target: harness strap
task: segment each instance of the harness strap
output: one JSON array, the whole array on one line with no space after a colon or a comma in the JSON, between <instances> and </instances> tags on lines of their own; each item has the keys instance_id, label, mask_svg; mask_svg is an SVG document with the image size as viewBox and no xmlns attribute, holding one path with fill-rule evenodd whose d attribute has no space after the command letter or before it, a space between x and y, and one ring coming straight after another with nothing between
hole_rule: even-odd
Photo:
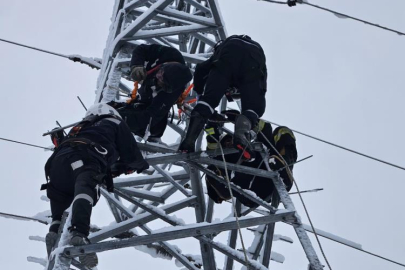
<instances>
[{"instance_id":1,"label":"harness strap","mask_svg":"<svg viewBox=\"0 0 405 270\"><path fill-rule=\"evenodd\" d=\"M181 117L181 115L184 110L184 106L185 100L194 86L194 83L193 83L188 86L188 87L182 94L178 99L176 102L178 109L178 113L180 119ZM187 104L191 104L197 102L197 99L195 98L192 99L186 102Z\"/></svg>"},{"instance_id":2,"label":"harness strap","mask_svg":"<svg viewBox=\"0 0 405 270\"><path fill-rule=\"evenodd\" d=\"M89 117L86 117L84 120L74 127L72 129L69 133L70 138L66 138L58 147L57 146L45 165L45 174L47 183L41 186L41 190L46 189L49 181L49 176L50 166L53 160L58 153L66 144L70 144L71 147L81 146L90 146L94 148L94 150L103 156L104 156L109 152L103 146L88 139L84 138L76 138L75 136L80 132L82 128L95 123L105 118L118 118L112 115L108 115L94 116Z\"/></svg>"},{"instance_id":3,"label":"harness strap","mask_svg":"<svg viewBox=\"0 0 405 270\"><path fill-rule=\"evenodd\" d=\"M132 103L136 100L137 96L137 94L139 87L139 83L140 82L136 81L134 83L134 89L132 91L130 99L129 99L125 102L129 104Z\"/></svg>"}]
</instances>

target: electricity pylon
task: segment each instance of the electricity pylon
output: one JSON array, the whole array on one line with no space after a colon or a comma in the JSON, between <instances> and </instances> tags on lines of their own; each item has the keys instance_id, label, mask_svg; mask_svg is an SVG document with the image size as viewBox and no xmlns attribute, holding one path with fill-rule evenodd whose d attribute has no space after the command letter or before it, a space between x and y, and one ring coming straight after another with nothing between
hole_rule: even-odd
<instances>
[{"instance_id":1,"label":"electricity pylon","mask_svg":"<svg viewBox=\"0 0 405 270\"><path fill-rule=\"evenodd\" d=\"M146 153L146 159L156 174L115 180L115 193L110 193L101 187L101 193L107 201L117 224L94 232L89 237L91 244L85 246L61 248L47 268L68 270L72 265L80 269L87 269L74 258L87 253L100 252L133 246L154 244L163 249L188 269L196 270L202 267L207 270L218 269L215 259L214 249L225 256L224 270L231 270L235 260L251 269L263 270L269 267L275 222L282 221L293 226L309 261L311 270L322 270L323 268L295 210L294 206L277 172L252 168L238 164L227 164L227 169L255 176L265 177L273 182L277 192L273 195L272 204L266 202L235 185L229 184L233 191L241 194L256 203L267 211L260 211L262 216L243 218L237 223L235 219L212 223L214 204L212 200L207 201L203 189L201 171L227 185L227 180L207 169L206 165L214 165L224 169L224 162L210 158L221 154L217 151L210 151L187 154L177 153L174 148L138 143L140 149ZM114 5L110 30L101 64L92 63L100 69L97 85L96 103L110 101L118 98L120 92L129 94L131 90L123 80L129 77L131 53L136 46L143 43L159 44L174 47L180 50L190 68L207 59L212 53L214 45L227 36L225 26L216 0L116 0ZM202 265L186 255L166 241L194 237L200 245ZM237 229L258 226L255 230L258 234L246 257L236 249ZM190 206L195 209L195 224L185 224L170 214ZM174 226L162 231L153 231L147 224L156 219ZM231 231L227 245L216 241L215 235L225 231ZM170 196L179 191L183 199L161 206ZM69 219L67 215L62 226L60 241L62 246L67 233L66 229ZM256 209L242 209L241 204L236 203L237 216L244 216ZM168 187L161 193L151 192L160 183L165 183ZM264 160L268 160L267 152L260 145L256 145L257 151L262 154ZM182 127L171 124L170 127L181 136L185 133ZM137 227L141 228L146 235L135 235L129 231ZM175 172L166 169L173 165L183 169ZM197 144L201 150L202 136L201 135ZM123 205L121 200L131 203L130 207ZM113 237L121 240L101 241ZM285 209L277 209L280 201ZM190 182L191 191L184 186ZM222 108L226 107L226 101L222 101ZM228 149L225 154L234 151Z\"/></svg>"}]
</instances>

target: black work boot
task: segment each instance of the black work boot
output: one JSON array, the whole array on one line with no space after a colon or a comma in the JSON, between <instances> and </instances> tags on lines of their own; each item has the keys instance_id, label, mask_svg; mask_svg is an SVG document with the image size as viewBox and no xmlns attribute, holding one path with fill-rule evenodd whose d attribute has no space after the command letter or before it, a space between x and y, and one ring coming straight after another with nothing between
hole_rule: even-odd
<instances>
[{"instance_id":1,"label":"black work boot","mask_svg":"<svg viewBox=\"0 0 405 270\"><path fill-rule=\"evenodd\" d=\"M250 143L251 139L250 133L251 129L252 126L250 121L245 115L241 114L236 117L235 126L234 139L233 141L234 147L242 152L244 160L251 161L255 159L255 153L253 148Z\"/></svg>"},{"instance_id":2,"label":"black work boot","mask_svg":"<svg viewBox=\"0 0 405 270\"><path fill-rule=\"evenodd\" d=\"M179 152L188 153L195 152L195 143L202 130L203 129L206 122L205 118L200 115L200 113L192 111L190 119L190 121L186 135L179 147Z\"/></svg>"},{"instance_id":3,"label":"black work boot","mask_svg":"<svg viewBox=\"0 0 405 270\"><path fill-rule=\"evenodd\" d=\"M72 237L70 240L69 244L75 246L79 246L83 245L90 244L90 242L86 236L86 235L74 230L73 232L72 230ZM79 259L81 263L87 267L92 268L98 265L98 258L95 252L83 255L79 256Z\"/></svg>"},{"instance_id":4,"label":"black work boot","mask_svg":"<svg viewBox=\"0 0 405 270\"><path fill-rule=\"evenodd\" d=\"M58 236L59 235L55 232L52 231L48 232L45 238L46 247L48 256L48 259L50 254L51 254L52 250L54 247L56 243Z\"/></svg>"}]
</instances>

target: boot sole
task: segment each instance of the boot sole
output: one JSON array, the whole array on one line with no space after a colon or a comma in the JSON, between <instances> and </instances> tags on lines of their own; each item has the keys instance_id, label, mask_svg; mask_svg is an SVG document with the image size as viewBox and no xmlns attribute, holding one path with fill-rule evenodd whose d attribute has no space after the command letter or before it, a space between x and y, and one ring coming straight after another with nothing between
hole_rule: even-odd
<instances>
[{"instance_id":1,"label":"boot sole","mask_svg":"<svg viewBox=\"0 0 405 270\"><path fill-rule=\"evenodd\" d=\"M80 262L87 267L90 268L96 267L98 264L98 258L96 254L94 253L90 253L79 257Z\"/></svg>"},{"instance_id":2,"label":"boot sole","mask_svg":"<svg viewBox=\"0 0 405 270\"><path fill-rule=\"evenodd\" d=\"M48 256L49 258L50 253L55 245L57 240L58 235L55 233L48 233L46 236L45 240Z\"/></svg>"}]
</instances>

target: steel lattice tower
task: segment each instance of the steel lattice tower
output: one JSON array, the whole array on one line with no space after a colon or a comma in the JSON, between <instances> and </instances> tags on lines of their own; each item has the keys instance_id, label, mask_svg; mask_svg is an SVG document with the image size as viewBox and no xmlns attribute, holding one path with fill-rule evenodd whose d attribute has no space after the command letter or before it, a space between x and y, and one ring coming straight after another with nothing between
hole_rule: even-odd
<instances>
[{"instance_id":1,"label":"steel lattice tower","mask_svg":"<svg viewBox=\"0 0 405 270\"><path fill-rule=\"evenodd\" d=\"M256 176L266 177L272 180L277 191L273 198L271 205L232 184L233 192L238 192L260 205L265 210L260 210L261 216L242 218L239 222L241 228L259 226L254 230L258 232L254 247L246 263L243 253L235 249L237 238L237 224L234 219L212 223L214 204L212 200L207 201L203 191L201 171L226 184L224 179L216 175L204 166L211 164L223 168L225 163L209 158L221 153L207 151L203 153L179 154L172 148L150 144L138 143L139 147L146 153L146 160L155 169L155 174L115 180L115 193L109 193L101 187L101 193L106 199L115 218L116 225L92 233L89 238L93 244L79 247L66 247L60 250L46 268L68 270L71 264L80 269L86 269L74 257L84 253L99 252L139 245L155 244L166 251L188 269L195 270L202 268L166 241L183 238L194 237L200 245L203 268L207 270L223 269L232 270L234 260L249 266L249 269L268 269L270 260L275 222L282 221L293 226L309 261L312 270L322 270L323 268L290 198L278 174L271 171L252 168L236 164L227 164L228 169ZM122 79L129 77L129 65L132 51L138 44L145 43L159 44L179 48L191 70L196 63L202 62L211 55L213 46L220 40L227 37L225 26L216 0L115 0L109 35L101 64L84 58L79 60L101 69L97 84L97 93L95 103L109 101L117 98L120 92L129 94L131 90ZM188 207L195 208L195 224L184 225L170 214ZM155 232L146 224L155 220L160 220L173 226L173 228ZM217 243L214 236L223 231L230 231L228 244ZM213 249L226 256L224 267L216 265ZM177 191L182 193L183 199L171 204L161 205ZM156 192L152 192L157 183L166 183L168 187L158 196ZM140 227L147 234L134 237L128 230ZM237 202L236 209L242 217L256 209L243 209ZM185 133L183 127L168 123L170 127L181 136ZM175 173L167 170L173 164L183 169ZM60 241L63 245L66 234L66 230L60 232ZM258 144L256 149L261 152L265 160L267 153ZM124 200L132 206L127 208L120 200ZM70 219L66 214L63 221L66 225ZM183 186L190 182L191 192ZM277 210L280 201L285 209ZM112 237L120 240L102 241ZM200 150L202 137L200 136L198 143ZM221 107L225 108L227 101L223 101Z\"/></svg>"}]
</instances>

